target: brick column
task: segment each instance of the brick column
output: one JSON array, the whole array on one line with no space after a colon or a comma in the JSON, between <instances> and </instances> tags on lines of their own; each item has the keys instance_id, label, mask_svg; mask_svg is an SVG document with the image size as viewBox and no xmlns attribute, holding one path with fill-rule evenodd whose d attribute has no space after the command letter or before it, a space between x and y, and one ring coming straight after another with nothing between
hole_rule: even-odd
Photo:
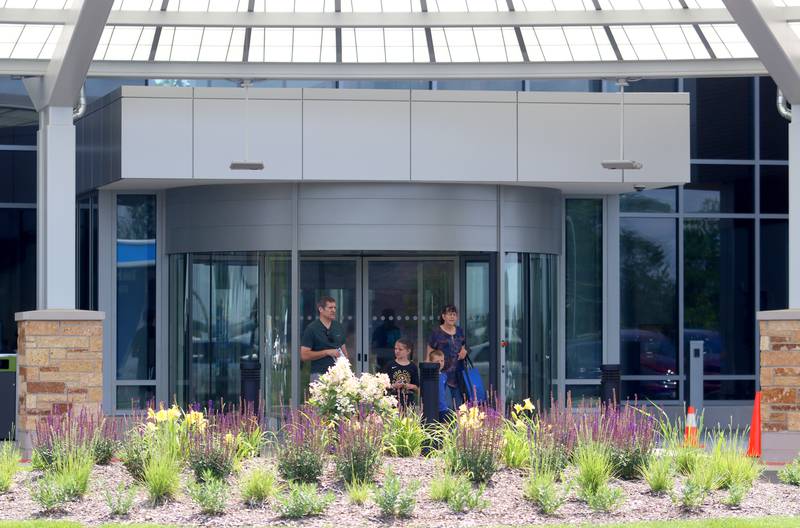
<instances>
[{"instance_id":1,"label":"brick column","mask_svg":"<svg viewBox=\"0 0 800 528\"><path fill-rule=\"evenodd\" d=\"M800 453L800 310L778 310L758 313L760 333L760 383L762 394L761 414L762 424L762 457L765 462L781 463L790 461Z\"/></svg>"},{"instance_id":2,"label":"brick column","mask_svg":"<svg viewBox=\"0 0 800 528\"><path fill-rule=\"evenodd\" d=\"M16 437L19 444L27 453L31 446L32 435L40 418L51 413L62 413L71 408L78 410L84 407L94 411L101 406L103 395L103 312L76 310L38 310L17 313L15 317L18 325L17 387L17 404Z\"/></svg>"}]
</instances>

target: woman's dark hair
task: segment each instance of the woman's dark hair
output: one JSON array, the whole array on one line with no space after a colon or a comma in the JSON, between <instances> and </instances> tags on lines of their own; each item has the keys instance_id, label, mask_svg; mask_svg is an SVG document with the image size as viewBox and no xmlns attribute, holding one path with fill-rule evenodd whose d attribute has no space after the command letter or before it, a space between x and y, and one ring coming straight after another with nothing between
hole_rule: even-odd
<instances>
[{"instance_id":1,"label":"woman's dark hair","mask_svg":"<svg viewBox=\"0 0 800 528\"><path fill-rule=\"evenodd\" d=\"M439 320L439 324L444 324L444 319L443 315L447 314L448 313L453 313L457 315L458 315L458 310L456 306L452 304L448 304L443 307L440 313Z\"/></svg>"},{"instance_id":2,"label":"woman's dark hair","mask_svg":"<svg viewBox=\"0 0 800 528\"><path fill-rule=\"evenodd\" d=\"M413 359L414 351L415 346L411 339L402 337L397 339L395 343L401 345L406 348L409 352L409 359Z\"/></svg>"}]
</instances>

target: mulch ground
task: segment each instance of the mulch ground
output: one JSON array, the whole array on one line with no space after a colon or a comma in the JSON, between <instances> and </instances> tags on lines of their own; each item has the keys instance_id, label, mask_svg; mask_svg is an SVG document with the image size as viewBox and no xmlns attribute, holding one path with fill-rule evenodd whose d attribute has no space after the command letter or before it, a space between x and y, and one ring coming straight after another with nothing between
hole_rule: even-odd
<instances>
[{"instance_id":1,"label":"mulch ground","mask_svg":"<svg viewBox=\"0 0 800 528\"><path fill-rule=\"evenodd\" d=\"M695 512L685 512L668 497L651 495L644 481L621 481L613 483L624 488L626 500L617 511L607 514L595 513L573 495L555 516L544 516L522 496L522 486L525 475L523 471L503 469L491 479L484 496L489 502L487 509L461 514L452 513L445 504L429 500L428 489L429 481L440 472L440 462L434 459L417 459L385 458L384 467L391 465L402 480L420 480L421 486L417 494L418 502L412 519L394 520L382 517L378 508L370 502L363 506L350 504L342 486L329 467L321 483L321 489L334 491L336 499L323 515L295 521L280 519L270 504L260 508L248 508L239 497L236 479L232 479L230 496L226 513L220 516L205 516L184 492L174 501L158 507L151 506L143 490L138 491L135 503L128 517L113 517L104 500L103 490L116 488L120 482L131 484L132 480L120 463L94 467L89 492L83 500L68 504L63 513L43 515L29 494L30 485L41 476L38 471L23 471L18 473L10 491L0 495L0 520L41 519L55 519L75 521L90 525L112 522L230 527L243 526L285 525L314 527L333 526L413 526L438 527L570 523L598 523L649 520L800 515L800 488L760 479L738 509L733 509L721 503L727 492L714 492L707 498L703 507ZM248 460L244 469L271 464L270 459Z\"/></svg>"}]
</instances>

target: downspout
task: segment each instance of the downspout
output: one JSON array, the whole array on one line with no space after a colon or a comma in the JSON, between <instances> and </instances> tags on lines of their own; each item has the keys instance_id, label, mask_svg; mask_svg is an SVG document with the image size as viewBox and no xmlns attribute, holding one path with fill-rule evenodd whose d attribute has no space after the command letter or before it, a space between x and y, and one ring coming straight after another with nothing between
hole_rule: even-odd
<instances>
[{"instance_id":1,"label":"downspout","mask_svg":"<svg viewBox=\"0 0 800 528\"><path fill-rule=\"evenodd\" d=\"M77 108L73 108L73 121L77 120L84 116L86 111L87 105L85 94L85 89L82 85L80 92Z\"/></svg>"},{"instance_id":2,"label":"downspout","mask_svg":"<svg viewBox=\"0 0 800 528\"><path fill-rule=\"evenodd\" d=\"M791 122L792 120L792 111L789 107L789 105L784 96L781 90L778 87L777 92L776 104L778 112L783 118Z\"/></svg>"}]
</instances>

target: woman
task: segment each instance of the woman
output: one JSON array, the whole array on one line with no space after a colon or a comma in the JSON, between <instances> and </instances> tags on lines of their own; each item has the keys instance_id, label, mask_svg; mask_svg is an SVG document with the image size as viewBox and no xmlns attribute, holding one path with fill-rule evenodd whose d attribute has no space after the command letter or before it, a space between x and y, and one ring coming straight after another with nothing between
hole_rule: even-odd
<instances>
[{"instance_id":1,"label":"woman","mask_svg":"<svg viewBox=\"0 0 800 528\"><path fill-rule=\"evenodd\" d=\"M450 303L442 309L439 319L439 326L433 330L427 344L427 352L428 358L433 350L440 350L444 356L444 366L442 371L447 377L446 386L450 393L447 398L453 402L453 408L458 408L463 401L461 386L461 379L463 375L464 365L463 361L467 354L466 343L463 329L457 326L458 318L457 308Z\"/></svg>"}]
</instances>

